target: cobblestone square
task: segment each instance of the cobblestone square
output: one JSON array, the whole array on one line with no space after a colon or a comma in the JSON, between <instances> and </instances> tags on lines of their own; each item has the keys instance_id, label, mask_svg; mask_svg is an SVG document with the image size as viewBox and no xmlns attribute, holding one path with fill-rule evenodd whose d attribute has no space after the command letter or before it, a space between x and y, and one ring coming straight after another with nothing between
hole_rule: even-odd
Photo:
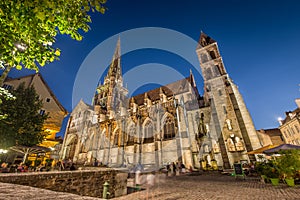
<instances>
[{"instance_id":1,"label":"cobblestone square","mask_svg":"<svg viewBox=\"0 0 300 200\"><path fill-rule=\"evenodd\" d=\"M215 200L220 199L225 200L240 199L245 200L261 199L265 200L284 199L300 199L300 189L299 185L295 187L288 187L286 184L282 183L277 186L273 186L270 184L261 183L259 178L247 177L245 181L241 176L236 178L230 176L217 174L203 174L201 175L189 175L169 177L160 176L158 179L158 183L153 191L154 197L153 199L166 200L176 200L180 199L197 200ZM117 200L134 199L146 199L147 194L146 189L137 193L133 193L123 197L115 198Z\"/></svg>"},{"instance_id":2,"label":"cobblestone square","mask_svg":"<svg viewBox=\"0 0 300 200\"><path fill-rule=\"evenodd\" d=\"M156 175L156 184L152 191L149 192L149 199L162 200L182 200L186 199L191 200L218 200L216 199L228 200L236 199L243 200L253 200L257 199L268 200L283 199L292 200L300 199L300 186L290 187L283 183L281 183L277 186L273 186L270 184L261 183L258 178L246 177L246 181L239 177L236 179L230 176L217 174L186 175L167 177L163 174ZM74 200L87 199L99 199L101 198L83 197L78 195L59 192L25 186L4 183L0 183L0 200L16 200L29 199L33 200L50 199L70 199ZM147 199L147 191L143 185L142 187L143 191L132 193L122 197L114 198L114 200L136 200ZM129 187L132 184L133 180L129 178L128 183Z\"/></svg>"}]
</instances>

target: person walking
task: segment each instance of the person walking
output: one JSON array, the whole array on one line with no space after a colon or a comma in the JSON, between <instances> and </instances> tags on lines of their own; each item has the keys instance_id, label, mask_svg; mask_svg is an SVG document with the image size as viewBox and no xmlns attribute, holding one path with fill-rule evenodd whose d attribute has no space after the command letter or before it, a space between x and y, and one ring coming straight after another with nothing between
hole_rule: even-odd
<instances>
[{"instance_id":1,"label":"person walking","mask_svg":"<svg viewBox=\"0 0 300 200\"><path fill-rule=\"evenodd\" d=\"M154 198L154 189L156 180L155 173L154 171L149 174L147 174L146 181L146 191L147 189L146 196L146 200L150 199L149 198L149 195L151 195L151 199L153 200Z\"/></svg>"}]
</instances>

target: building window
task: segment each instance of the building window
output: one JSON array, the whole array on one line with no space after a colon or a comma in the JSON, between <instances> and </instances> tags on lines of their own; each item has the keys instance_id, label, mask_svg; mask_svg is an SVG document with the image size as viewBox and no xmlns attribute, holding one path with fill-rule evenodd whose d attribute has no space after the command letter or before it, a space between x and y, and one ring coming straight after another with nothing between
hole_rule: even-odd
<instances>
[{"instance_id":1,"label":"building window","mask_svg":"<svg viewBox=\"0 0 300 200\"><path fill-rule=\"evenodd\" d=\"M46 98L46 102L50 102L50 98Z\"/></svg>"},{"instance_id":2,"label":"building window","mask_svg":"<svg viewBox=\"0 0 300 200\"><path fill-rule=\"evenodd\" d=\"M219 88L218 92L219 96L222 96L222 92Z\"/></svg>"},{"instance_id":3,"label":"building window","mask_svg":"<svg viewBox=\"0 0 300 200\"><path fill-rule=\"evenodd\" d=\"M119 135L117 131L115 134L114 141L114 145L118 146L119 139L118 141L119 138Z\"/></svg>"},{"instance_id":4,"label":"building window","mask_svg":"<svg viewBox=\"0 0 300 200\"><path fill-rule=\"evenodd\" d=\"M290 138L292 136L290 130L288 128L287 131Z\"/></svg>"},{"instance_id":5,"label":"building window","mask_svg":"<svg viewBox=\"0 0 300 200\"><path fill-rule=\"evenodd\" d=\"M203 152L205 153L209 153L210 152L209 147L208 143L207 145L206 143L203 147Z\"/></svg>"},{"instance_id":6,"label":"building window","mask_svg":"<svg viewBox=\"0 0 300 200\"><path fill-rule=\"evenodd\" d=\"M7 90L9 90L13 89L13 86L8 84L4 84L2 87Z\"/></svg>"},{"instance_id":7,"label":"building window","mask_svg":"<svg viewBox=\"0 0 300 200\"><path fill-rule=\"evenodd\" d=\"M226 106L223 105L223 110L224 114L227 114Z\"/></svg>"},{"instance_id":8,"label":"building window","mask_svg":"<svg viewBox=\"0 0 300 200\"><path fill-rule=\"evenodd\" d=\"M296 125L294 125L295 129L296 129L297 133L300 133L300 130L298 126Z\"/></svg>"},{"instance_id":9,"label":"building window","mask_svg":"<svg viewBox=\"0 0 300 200\"><path fill-rule=\"evenodd\" d=\"M150 121L145 125L144 130L144 143L150 143L154 141L153 132L153 126L151 122Z\"/></svg>"},{"instance_id":10,"label":"building window","mask_svg":"<svg viewBox=\"0 0 300 200\"><path fill-rule=\"evenodd\" d=\"M211 68L207 68L205 71L206 80L213 78L213 74Z\"/></svg>"},{"instance_id":11,"label":"building window","mask_svg":"<svg viewBox=\"0 0 300 200\"><path fill-rule=\"evenodd\" d=\"M217 77L215 76L220 76L220 71L218 65L215 65L213 69L214 69L214 76Z\"/></svg>"},{"instance_id":12,"label":"building window","mask_svg":"<svg viewBox=\"0 0 300 200\"><path fill-rule=\"evenodd\" d=\"M201 54L201 62L204 63L208 61L208 56L205 54Z\"/></svg>"},{"instance_id":13,"label":"building window","mask_svg":"<svg viewBox=\"0 0 300 200\"><path fill-rule=\"evenodd\" d=\"M167 117L166 121L165 119L164 128L164 140L166 140L173 139L175 136L175 125L174 120L171 119L171 117Z\"/></svg>"},{"instance_id":14,"label":"building window","mask_svg":"<svg viewBox=\"0 0 300 200\"><path fill-rule=\"evenodd\" d=\"M287 135L286 131L283 131L283 134L285 138L288 138L288 133Z\"/></svg>"},{"instance_id":15,"label":"building window","mask_svg":"<svg viewBox=\"0 0 300 200\"><path fill-rule=\"evenodd\" d=\"M129 131L127 143L127 146L134 145L134 138L136 129L135 126L131 126L130 130Z\"/></svg>"},{"instance_id":16,"label":"building window","mask_svg":"<svg viewBox=\"0 0 300 200\"><path fill-rule=\"evenodd\" d=\"M45 114L45 110L41 109L39 113L40 115L44 115Z\"/></svg>"},{"instance_id":17,"label":"building window","mask_svg":"<svg viewBox=\"0 0 300 200\"><path fill-rule=\"evenodd\" d=\"M210 51L210 55L211 59L215 59L216 57L216 56L214 51Z\"/></svg>"},{"instance_id":18,"label":"building window","mask_svg":"<svg viewBox=\"0 0 300 200\"><path fill-rule=\"evenodd\" d=\"M295 133L293 127L291 127L291 131L294 136Z\"/></svg>"}]
</instances>

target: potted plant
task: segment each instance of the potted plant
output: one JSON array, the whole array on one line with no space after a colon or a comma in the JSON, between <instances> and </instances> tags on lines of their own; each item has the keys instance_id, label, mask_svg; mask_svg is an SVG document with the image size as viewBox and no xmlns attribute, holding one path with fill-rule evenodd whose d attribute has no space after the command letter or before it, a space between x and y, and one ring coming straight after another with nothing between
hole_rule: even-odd
<instances>
[{"instance_id":1,"label":"potted plant","mask_svg":"<svg viewBox=\"0 0 300 200\"><path fill-rule=\"evenodd\" d=\"M282 150L284 151L280 151L281 156L278 159L278 168L281 176L287 184L289 186L295 186L294 179L295 176L297 172L300 168L300 151L298 150Z\"/></svg>"}]
</instances>

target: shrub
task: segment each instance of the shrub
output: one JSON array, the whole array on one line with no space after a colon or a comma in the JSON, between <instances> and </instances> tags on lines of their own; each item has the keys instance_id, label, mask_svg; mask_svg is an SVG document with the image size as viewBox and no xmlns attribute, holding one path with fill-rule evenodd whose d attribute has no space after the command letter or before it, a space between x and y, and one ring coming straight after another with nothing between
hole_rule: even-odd
<instances>
[{"instance_id":1,"label":"shrub","mask_svg":"<svg viewBox=\"0 0 300 200\"><path fill-rule=\"evenodd\" d=\"M280 176L281 176L284 178L294 178L298 170L299 172L300 168L300 151L298 150L282 150L284 151L280 151L281 156L277 159L279 172L280 172Z\"/></svg>"}]
</instances>

